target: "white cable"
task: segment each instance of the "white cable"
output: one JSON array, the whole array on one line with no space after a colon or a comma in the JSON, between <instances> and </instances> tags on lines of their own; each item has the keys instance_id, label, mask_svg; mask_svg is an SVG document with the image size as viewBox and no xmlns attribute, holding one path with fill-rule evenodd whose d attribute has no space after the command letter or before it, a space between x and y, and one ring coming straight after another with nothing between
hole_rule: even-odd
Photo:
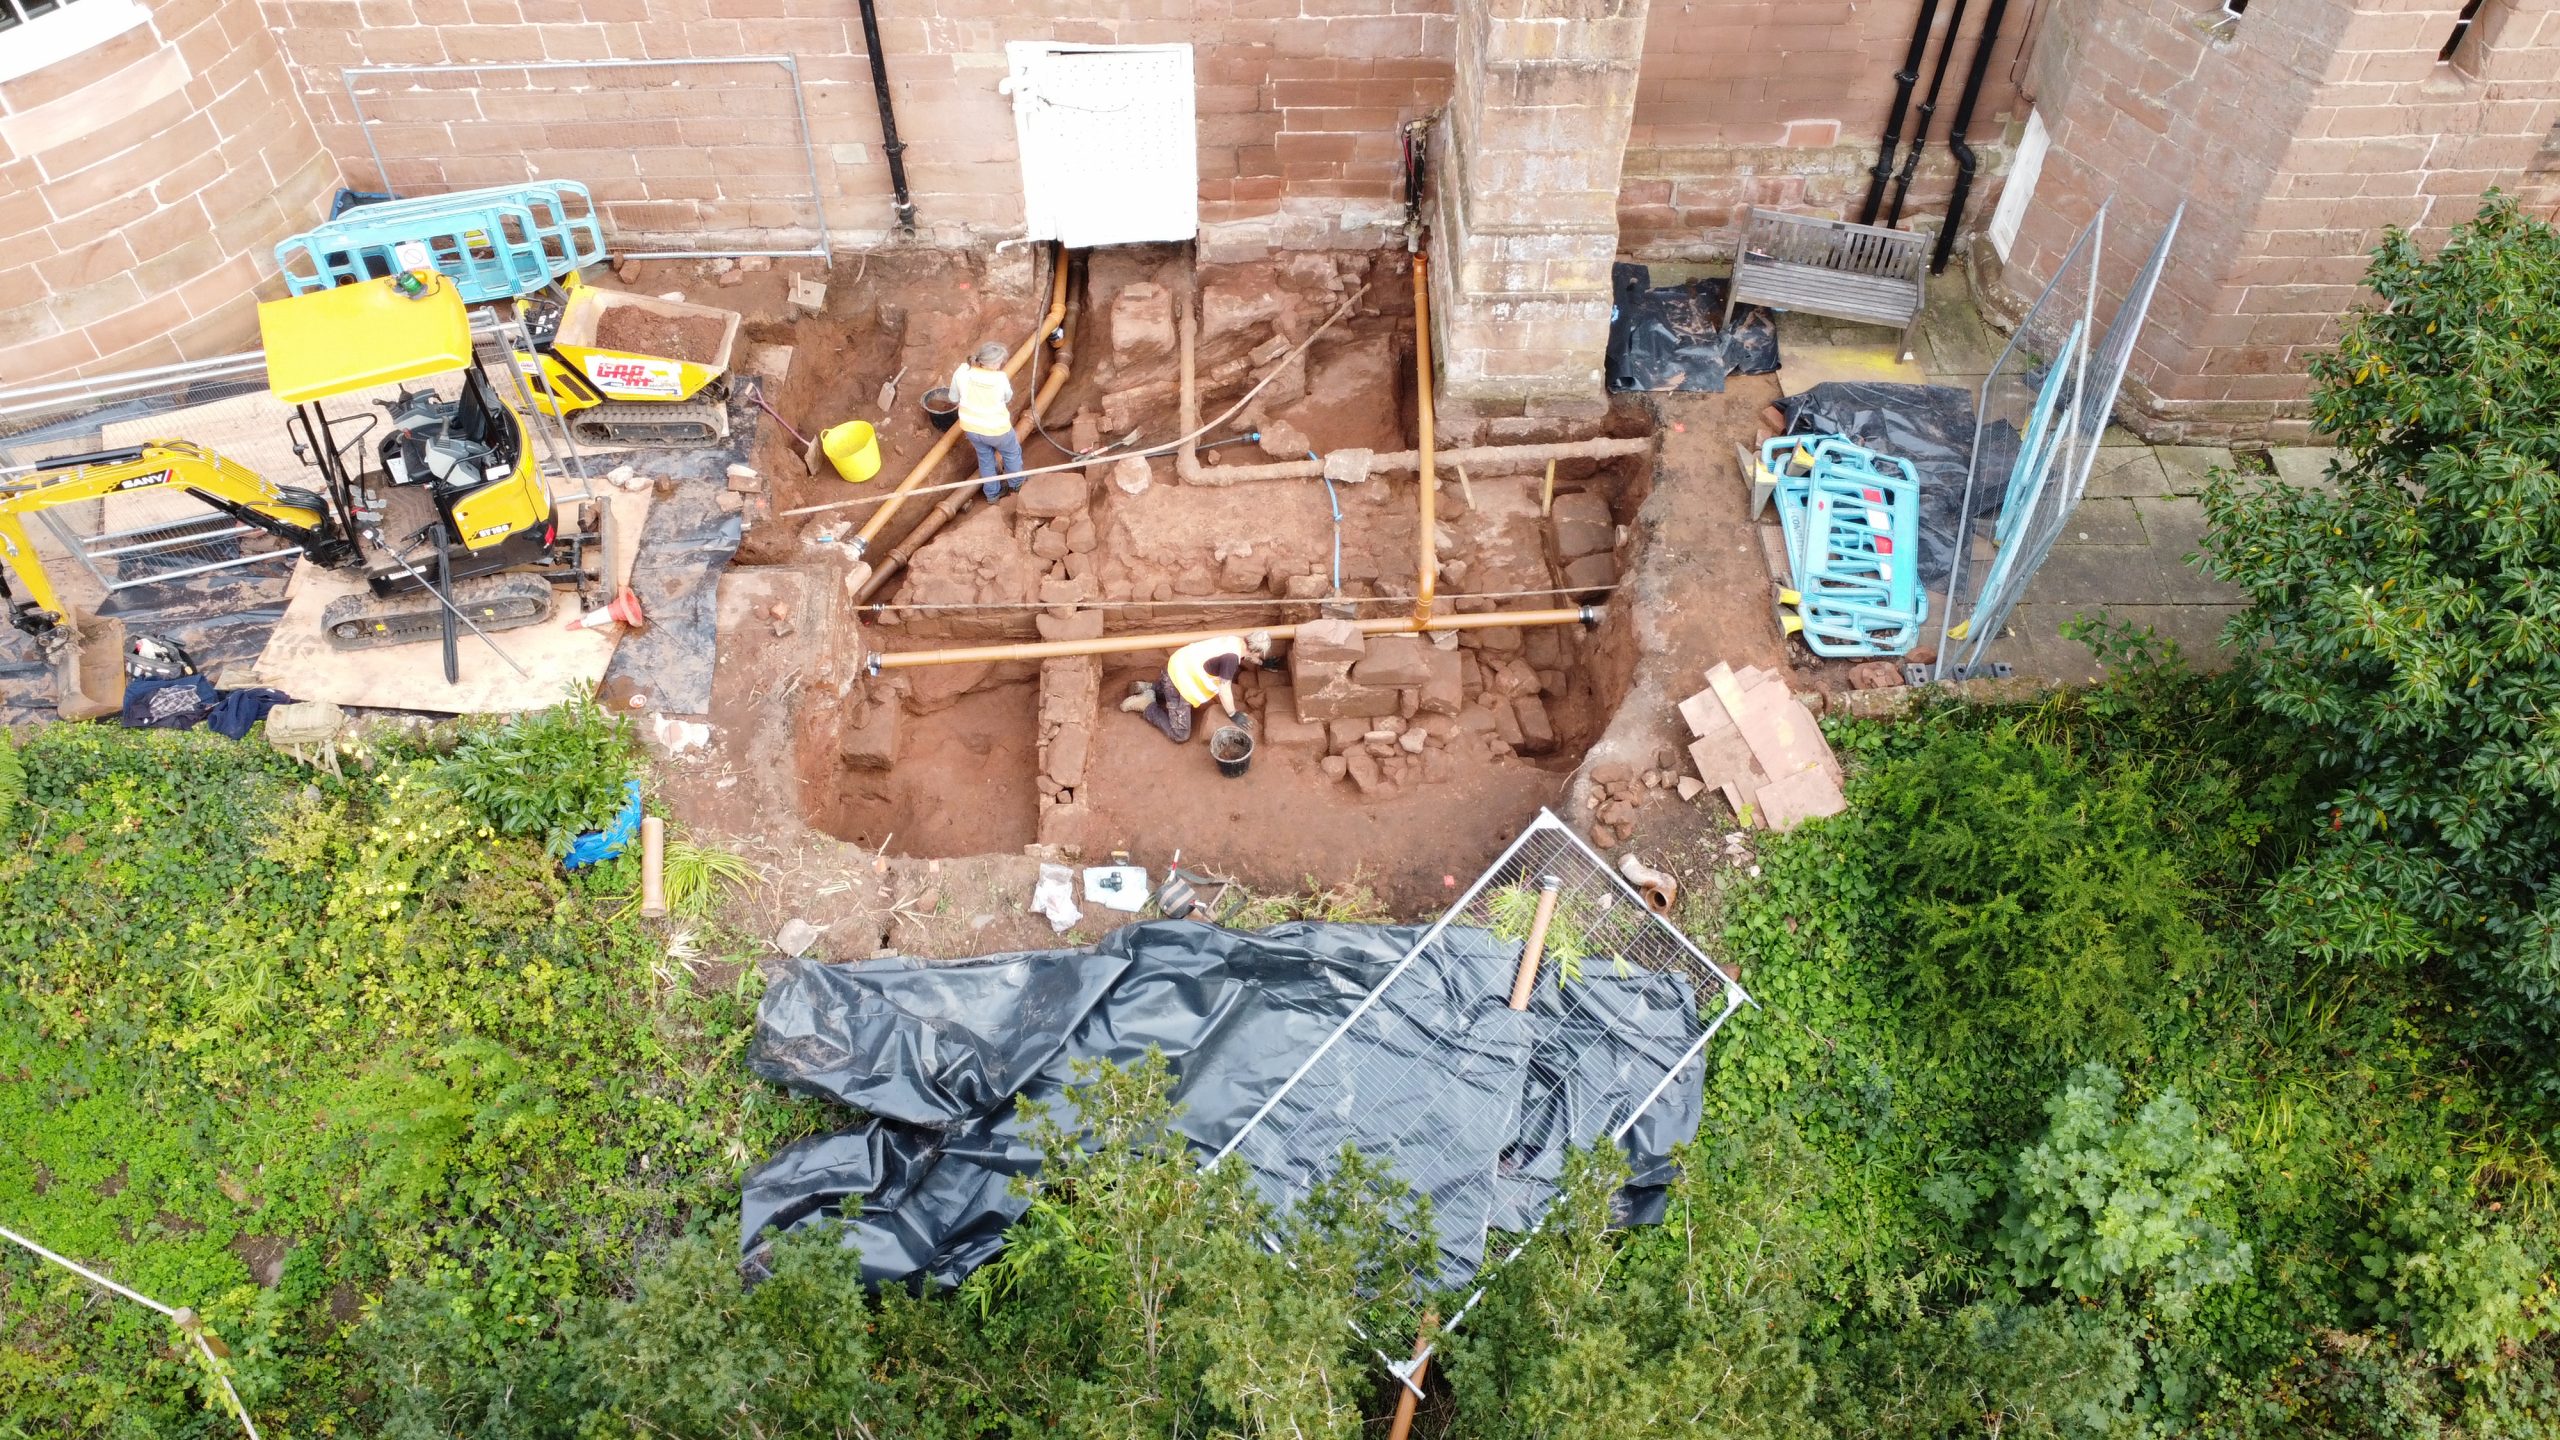
<instances>
[{"instance_id":1,"label":"white cable","mask_svg":"<svg viewBox=\"0 0 2560 1440\"><path fill-rule=\"evenodd\" d=\"M102 1288L144 1305L168 1318L185 1332L203 1355L209 1369L220 1382L231 1407L251 1440L260 1440L259 1434L218 1358L214 1354L191 1310L182 1312L117 1283L5 1227L0 1227L0 1236Z\"/></svg>"}]
</instances>

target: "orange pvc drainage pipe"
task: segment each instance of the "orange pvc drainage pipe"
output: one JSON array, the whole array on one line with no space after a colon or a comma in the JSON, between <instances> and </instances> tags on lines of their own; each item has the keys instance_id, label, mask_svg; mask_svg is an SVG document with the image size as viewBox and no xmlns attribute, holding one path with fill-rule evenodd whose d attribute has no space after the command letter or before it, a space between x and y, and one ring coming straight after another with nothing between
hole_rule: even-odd
<instances>
[{"instance_id":1,"label":"orange pvc drainage pipe","mask_svg":"<svg viewBox=\"0 0 2560 1440\"><path fill-rule=\"evenodd\" d=\"M1432 618L1436 593L1436 471L1434 451L1434 401L1432 385L1432 354L1427 289L1428 254L1418 244L1413 253L1413 300L1416 325L1416 372L1418 411L1419 548L1417 589L1412 617L1416 627L1427 626Z\"/></svg>"},{"instance_id":2,"label":"orange pvc drainage pipe","mask_svg":"<svg viewBox=\"0 0 2560 1440\"><path fill-rule=\"evenodd\" d=\"M883 559L876 571L861 583L855 596L857 604L868 600L896 576L912 556L954 519L977 492L969 487L954 490L930 512ZM1014 427L1017 439L1025 442L1059 391L1063 389L1072 371L1069 362L1056 359L1034 398Z\"/></svg>"},{"instance_id":3,"label":"orange pvc drainage pipe","mask_svg":"<svg viewBox=\"0 0 2560 1440\"><path fill-rule=\"evenodd\" d=\"M869 547L901 507L906 496L923 483L959 443L962 433L956 425L944 433L882 502L849 544L849 553L857 561L867 554ZM1027 364L1041 340L1060 325L1066 306L1069 267L1062 246L1053 248L1054 282L1050 309L1038 329L1014 351L1003 369L1010 378Z\"/></svg>"},{"instance_id":4,"label":"orange pvc drainage pipe","mask_svg":"<svg viewBox=\"0 0 2560 1440\"><path fill-rule=\"evenodd\" d=\"M1223 627L1155 635L1106 636L1085 640L1030 642L956 649L874 652L865 663L870 672L943 664L1037 660L1172 649L1194 642L1238 634L1243 629L1261 629L1277 640L1294 638L1301 627L1295 624L1267 626ZM1411 617L1372 618L1352 621L1365 635L1378 635L1572 624L1597 624L1603 612L1599 606L1525 611L1451 614L1418 623Z\"/></svg>"}]
</instances>

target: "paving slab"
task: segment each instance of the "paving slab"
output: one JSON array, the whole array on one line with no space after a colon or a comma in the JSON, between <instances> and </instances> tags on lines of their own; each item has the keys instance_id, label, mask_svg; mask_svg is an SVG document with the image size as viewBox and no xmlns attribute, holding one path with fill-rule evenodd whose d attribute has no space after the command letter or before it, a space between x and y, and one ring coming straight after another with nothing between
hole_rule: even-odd
<instances>
[{"instance_id":1,"label":"paving slab","mask_svg":"<svg viewBox=\"0 0 2560 1440\"><path fill-rule=\"evenodd\" d=\"M2132 605L2116 606L2023 604L2012 614L2007 632L1990 653L1991 657L2008 662L2019 675L2058 682L2083 683L2101 678L2104 673L2086 646L2061 634L2063 626L2080 617L2097 617L2147 628L2177 643L2187 662L2212 669L2228 662L2219 645L2223 627L2245 607L2233 605Z\"/></svg>"},{"instance_id":2,"label":"paving slab","mask_svg":"<svg viewBox=\"0 0 2560 1440\"><path fill-rule=\"evenodd\" d=\"M2329 465L2340 460L2342 451L2331 447L2281 447L2268 452L2277 477L2285 483L2296 488L2335 492L2336 487L2328 474Z\"/></svg>"},{"instance_id":3,"label":"paving slab","mask_svg":"<svg viewBox=\"0 0 2560 1440\"><path fill-rule=\"evenodd\" d=\"M1917 385L1932 383L1919 364L1899 360L1891 332L1877 331L1887 338L1876 344L1840 344L1823 341L1781 340L1781 365L1777 374L1784 394L1800 394L1818 384L1830 381L1899 383Z\"/></svg>"},{"instance_id":4,"label":"paving slab","mask_svg":"<svg viewBox=\"0 0 2560 1440\"><path fill-rule=\"evenodd\" d=\"M2217 468L2229 471L2236 462L2229 447L2203 446L2157 446L2152 452L2162 466L2167 482L2166 493L2183 495L2202 494L2207 484L2209 471Z\"/></svg>"},{"instance_id":5,"label":"paving slab","mask_svg":"<svg viewBox=\"0 0 2560 1440\"><path fill-rule=\"evenodd\" d=\"M1921 319L1921 354L1929 373L1939 383L1953 383L1941 377L1987 375L2006 341L1984 321L1961 277L1950 276L1930 285Z\"/></svg>"},{"instance_id":6,"label":"paving slab","mask_svg":"<svg viewBox=\"0 0 2560 1440\"><path fill-rule=\"evenodd\" d=\"M2167 474L2158 456L2150 447L2103 447L2098 451L2085 492L2086 498L2153 496L2173 493Z\"/></svg>"},{"instance_id":7,"label":"paving slab","mask_svg":"<svg viewBox=\"0 0 2560 1440\"><path fill-rule=\"evenodd\" d=\"M2134 501L2128 498L2085 496L2070 514L2056 543L2056 547L2143 547L2151 544Z\"/></svg>"}]
</instances>

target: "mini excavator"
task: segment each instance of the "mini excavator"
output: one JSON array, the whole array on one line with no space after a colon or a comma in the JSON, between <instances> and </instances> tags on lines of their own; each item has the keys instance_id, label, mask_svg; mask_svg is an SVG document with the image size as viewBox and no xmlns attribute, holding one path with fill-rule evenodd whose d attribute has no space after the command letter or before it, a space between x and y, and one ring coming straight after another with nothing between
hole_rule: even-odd
<instances>
[{"instance_id":1,"label":"mini excavator","mask_svg":"<svg viewBox=\"0 0 2560 1440\"><path fill-rule=\"evenodd\" d=\"M270 392L295 409L286 426L296 454L319 473L316 489L280 485L196 443L164 439L122 449L49 458L0 500L0 554L24 585L23 599L0 580L11 623L51 654L79 643L79 632L29 539L23 518L35 511L155 487L177 490L236 521L287 541L317 566L364 572L366 591L331 602L322 615L323 634L335 649L359 650L441 637L448 681L456 678L458 625L488 632L538 623L551 615L554 585L611 588L606 565L606 506L586 501L577 527L564 533L536 464L524 420L499 400L475 359L467 314L449 279L425 270L260 304ZM397 386L381 415L331 416L322 401L348 393ZM459 371L459 391L450 401L408 382ZM388 423L368 458L363 442Z\"/></svg>"}]
</instances>

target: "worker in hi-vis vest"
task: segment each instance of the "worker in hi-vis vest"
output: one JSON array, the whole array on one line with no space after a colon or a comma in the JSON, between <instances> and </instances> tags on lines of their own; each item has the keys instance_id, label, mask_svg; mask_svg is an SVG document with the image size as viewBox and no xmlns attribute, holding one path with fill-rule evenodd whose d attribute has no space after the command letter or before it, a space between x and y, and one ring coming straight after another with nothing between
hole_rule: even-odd
<instances>
[{"instance_id":1,"label":"worker in hi-vis vest","mask_svg":"<svg viewBox=\"0 0 2560 1440\"><path fill-rule=\"evenodd\" d=\"M1133 682L1133 693L1120 704L1124 711L1139 713L1175 743L1186 743L1192 734L1195 709L1215 699L1234 723L1250 725L1250 719L1241 713L1235 683L1248 656L1258 664L1268 660L1273 642L1267 631L1256 630L1242 636L1229 635L1195 642L1176 649L1169 658L1165 675L1157 680Z\"/></svg>"},{"instance_id":2,"label":"worker in hi-vis vest","mask_svg":"<svg viewBox=\"0 0 2560 1440\"><path fill-rule=\"evenodd\" d=\"M1024 460L1010 413L1014 390L1004 368L1008 353L1002 343L988 342L954 370L949 387L958 407L958 423L975 451L984 499L992 502L1020 488Z\"/></svg>"}]
</instances>

